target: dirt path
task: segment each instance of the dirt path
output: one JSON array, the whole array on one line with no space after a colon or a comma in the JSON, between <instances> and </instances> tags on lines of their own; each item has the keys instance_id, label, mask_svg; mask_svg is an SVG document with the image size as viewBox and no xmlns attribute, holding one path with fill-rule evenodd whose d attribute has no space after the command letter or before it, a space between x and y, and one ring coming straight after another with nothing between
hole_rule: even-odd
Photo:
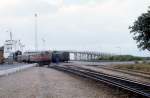
<instances>
[{"instance_id":1,"label":"dirt path","mask_svg":"<svg viewBox=\"0 0 150 98\"><path fill-rule=\"evenodd\" d=\"M16 73L9 76L4 77L0 77L0 98L130 98L125 94L122 93L124 92L117 92L113 89L103 84L101 84L82 78L73 75L69 75L62 72L57 71L52 69L44 68L35 68L37 67L30 69L25 71Z\"/></svg>"}]
</instances>

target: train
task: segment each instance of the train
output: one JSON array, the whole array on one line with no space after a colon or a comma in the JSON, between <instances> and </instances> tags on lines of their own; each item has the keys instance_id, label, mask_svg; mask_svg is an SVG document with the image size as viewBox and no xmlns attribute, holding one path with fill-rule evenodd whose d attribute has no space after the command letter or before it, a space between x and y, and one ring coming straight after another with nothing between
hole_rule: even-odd
<instances>
[{"instance_id":1,"label":"train","mask_svg":"<svg viewBox=\"0 0 150 98\"><path fill-rule=\"evenodd\" d=\"M55 51L53 51L52 54L52 62L56 63L59 62L68 62L70 59L69 52Z\"/></svg>"},{"instance_id":2,"label":"train","mask_svg":"<svg viewBox=\"0 0 150 98\"><path fill-rule=\"evenodd\" d=\"M0 64L4 63L4 47L0 47Z\"/></svg>"},{"instance_id":3,"label":"train","mask_svg":"<svg viewBox=\"0 0 150 98\"><path fill-rule=\"evenodd\" d=\"M71 59L70 58L69 52L55 51L40 51L34 52L36 51L31 51L29 52L25 52L22 54L21 55L17 55L17 57L16 61L22 63L22 62L27 63L38 63L40 66L45 65L49 65L51 63L67 62Z\"/></svg>"}]
</instances>

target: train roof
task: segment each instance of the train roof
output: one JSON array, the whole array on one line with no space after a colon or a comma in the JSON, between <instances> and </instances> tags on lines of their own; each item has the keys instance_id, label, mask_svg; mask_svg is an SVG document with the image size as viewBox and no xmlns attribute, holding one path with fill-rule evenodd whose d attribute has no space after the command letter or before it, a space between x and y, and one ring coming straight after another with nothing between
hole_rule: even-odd
<instances>
[{"instance_id":1,"label":"train roof","mask_svg":"<svg viewBox=\"0 0 150 98\"><path fill-rule=\"evenodd\" d=\"M26 54L35 54L44 53L48 52L49 53L52 51L27 51L23 53Z\"/></svg>"}]
</instances>

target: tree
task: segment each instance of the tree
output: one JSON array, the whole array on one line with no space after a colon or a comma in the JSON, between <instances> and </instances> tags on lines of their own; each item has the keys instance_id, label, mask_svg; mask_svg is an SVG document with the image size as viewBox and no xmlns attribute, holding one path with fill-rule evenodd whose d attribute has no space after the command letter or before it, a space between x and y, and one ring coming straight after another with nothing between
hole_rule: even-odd
<instances>
[{"instance_id":1,"label":"tree","mask_svg":"<svg viewBox=\"0 0 150 98\"><path fill-rule=\"evenodd\" d=\"M142 49L143 50L149 50L150 52L150 10L149 10L148 9L147 13L144 13L140 16L138 18L134 23L133 26L131 26L128 28L132 31L130 31L133 35L134 36L133 39L136 40L138 48ZM150 6L149 8L150 9Z\"/></svg>"}]
</instances>

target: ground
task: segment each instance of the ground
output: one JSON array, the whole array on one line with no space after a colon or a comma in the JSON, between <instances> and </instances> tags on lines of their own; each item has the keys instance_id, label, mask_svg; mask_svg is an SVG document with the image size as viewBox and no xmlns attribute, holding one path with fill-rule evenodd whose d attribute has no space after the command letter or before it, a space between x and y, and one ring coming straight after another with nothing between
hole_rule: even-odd
<instances>
[{"instance_id":1,"label":"ground","mask_svg":"<svg viewBox=\"0 0 150 98\"><path fill-rule=\"evenodd\" d=\"M0 64L0 71L3 70L11 69L12 68L18 68L16 67L27 65L27 64L13 63L15 64Z\"/></svg>"},{"instance_id":2,"label":"ground","mask_svg":"<svg viewBox=\"0 0 150 98\"><path fill-rule=\"evenodd\" d=\"M150 64L135 64L133 65L130 64L126 65L115 65L114 68L119 69L126 70L135 71L139 72L137 71L141 72L146 73L150 75Z\"/></svg>"},{"instance_id":3,"label":"ground","mask_svg":"<svg viewBox=\"0 0 150 98\"><path fill-rule=\"evenodd\" d=\"M138 65L138 66L135 64L130 64L133 62L112 62L114 63L108 62L92 62L94 63L90 62L86 63L87 62L81 62L81 64L78 62L75 62L71 63L63 63L58 65L71 65L85 68L93 70L99 72L104 73L110 75L118 76L119 77L123 77L134 81L138 81L144 83L150 83L150 76L149 74L145 74L145 72L143 73L139 72L141 73L137 72L133 72L133 70L130 71L126 70L118 70L120 68L126 68L128 66L137 66L134 68L139 68L139 66L142 70L143 66L142 65ZM147 71L149 66L150 65L147 65ZM114 70L115 68L116 70ZM120 65L117 65L118 64Z\"/></svg>"},{"instance_id":4,"label":"ground","mask_svg":"<svg viewBox=\"0 0 150 98\"><path fill-rule=\"evenodd\" d=\"M120 91L119 92L112 88L107 85L88 80L88 79L77 77L78 76L68 74L63 72L57 71L53 69L47 68L33 67L33 68L25 70L26 71L18 72L16 73L8 76L2 77L0 77L0 98L129 98L127 94L124 94L124 92Z\"/></svg>"}]
</instances>

